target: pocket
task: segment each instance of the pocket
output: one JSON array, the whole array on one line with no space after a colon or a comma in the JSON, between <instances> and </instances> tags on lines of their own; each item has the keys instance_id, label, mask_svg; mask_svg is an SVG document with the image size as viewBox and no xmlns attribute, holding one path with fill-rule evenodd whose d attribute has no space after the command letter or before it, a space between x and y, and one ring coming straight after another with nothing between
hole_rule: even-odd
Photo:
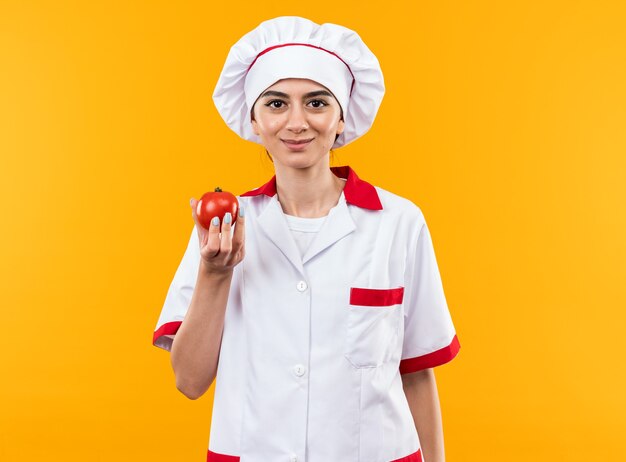
<instances>
[{"instance_id":1,"label":"pocket","mask_svg":"<svg viewBox=\"0 0 626 462\"><path fill-rule=\"evenodd\" d=\"M366 368L377 367L391 359L396 347L401 316L404 291L404 287L377 289L371 288L351 287L348 309L347 329L345 341L345 355L354 368Z\"/></svg>"}]
</instances>

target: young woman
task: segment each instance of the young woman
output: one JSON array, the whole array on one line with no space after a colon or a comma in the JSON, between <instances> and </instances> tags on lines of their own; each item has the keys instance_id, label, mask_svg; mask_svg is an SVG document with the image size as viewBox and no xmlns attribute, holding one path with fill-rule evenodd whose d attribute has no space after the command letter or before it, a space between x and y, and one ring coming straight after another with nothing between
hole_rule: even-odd
<instances>
[{"instance_id":1,"label":"young woman","mask_svg":"<svg viewBox=\"0 0 626 462\"><path fill-rule=\"evenodd\" d=\"M153 344L170 352L178 389L192 400L202 396L216 379L215 397L207 461L214 462L339 462L444 461L443 433L436 385L432 368L454 359L460 347L448 310L429 232L422 211L412 202L362 180L349 166L329 167L329 150L351 142L370 129L385 91L378 61L354 31L332 24L319 25L300 17L282 17L264 22L233 45L213 95L217 108L228 125L243 138L262 144L271 157L276 175L264 185L238 196L241 211L233 230L229 214L221 224L217 216L207 231L198 224L194 198L190 203L195 224L185 253L172 282L153 336Z\"/></svg>"}]
</instances>

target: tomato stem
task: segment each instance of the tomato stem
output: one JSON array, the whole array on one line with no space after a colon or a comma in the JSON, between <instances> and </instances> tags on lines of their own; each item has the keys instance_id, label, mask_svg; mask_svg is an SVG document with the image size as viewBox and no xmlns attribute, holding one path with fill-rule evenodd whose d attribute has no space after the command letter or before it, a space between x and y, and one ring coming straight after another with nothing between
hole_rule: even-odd
<instances>
[{"instance_id":1,"label":"tomato stem","mask_svg":"<svg viewBox=\"0 0 626 462\"><path fill-rule=\"evenodd\" d=\"M222 190L219 186L215 188L215 192L222 192Z\"/></svg>"}]
</instances>

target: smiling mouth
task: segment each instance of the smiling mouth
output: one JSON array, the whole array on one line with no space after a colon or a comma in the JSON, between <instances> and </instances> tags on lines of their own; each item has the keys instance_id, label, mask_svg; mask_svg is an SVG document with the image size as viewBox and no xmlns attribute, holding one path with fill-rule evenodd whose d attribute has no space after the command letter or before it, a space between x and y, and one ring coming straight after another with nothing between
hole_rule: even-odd
<instances>
[{"instance_id":1,"label":"smiling mouth","mask_svg":"<svg viewBox=\"0 0 626 462\"><path fill-rule=\"evenodd\" d=\"M313 140L314 139L298 140L289 140L283 139L282 141L288 144L297 145L301 145L306 144Z\"/></svg>"}]
</instances>

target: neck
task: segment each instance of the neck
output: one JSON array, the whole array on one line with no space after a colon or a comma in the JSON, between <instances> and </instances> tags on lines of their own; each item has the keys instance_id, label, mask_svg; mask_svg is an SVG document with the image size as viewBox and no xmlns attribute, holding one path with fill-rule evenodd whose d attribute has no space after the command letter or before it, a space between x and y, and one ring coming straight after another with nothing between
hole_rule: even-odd
<instances>
[{"instance_id":1,"label":"neck","mask_svg":"<svg viewBox=\"0 0 626 462\"><path fill-rule=\"evenodd\" d=\"M300 169L276 166L276 187L279 202L285 214L306 218L313 218L325 216L329 213L330 209L337 204L342 191L345 185L344 181L334 175L327 164L322 164Z\"/></svg>"}]
</instances>

